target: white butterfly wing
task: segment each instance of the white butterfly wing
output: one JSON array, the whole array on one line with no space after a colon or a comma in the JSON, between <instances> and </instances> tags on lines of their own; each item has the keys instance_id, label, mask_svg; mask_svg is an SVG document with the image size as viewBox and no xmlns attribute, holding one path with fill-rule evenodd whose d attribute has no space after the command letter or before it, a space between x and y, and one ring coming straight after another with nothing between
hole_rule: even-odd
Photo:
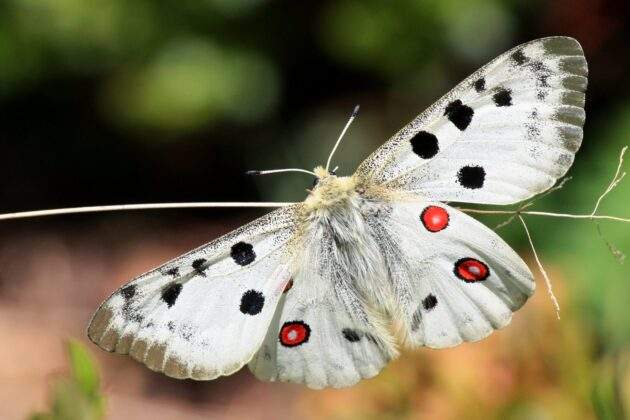
<instances>
[{"instance_id":1,"label":"white butterfly wing","mask_svg":"<svg viewBox=\"0 0 630 420\"><path fill-rule=\"evenodd\" d=\"M465 341L476 341L486 337L494 330L508 325L513 312L522 306L535 289L535 284L531 273L523 261L499 236L481 223L459 211L442 203L416 200L392 203L386 215L370 221L389 268L399 315L396 319L405 334L408 344L440 348L453 346Z\"/></svg>"},{"instance_id":2,"label":"white butterfly wing","mask_svg":"<svg viewBox=\"0 0 630 420\"><path fill-rule=\"evenodd\" d=\"M499 204L508 204L524 200L549 188L568 170L581 143L585 114L583 109L587 82L587 65L581 47L575 39L564 37L550 37L529 42L506 52L470 76L402 129L361 164L357 173L364 178L391 188L414 192L433 200Z\"/></svg>"},{"instance_id":3,"label":"white butterfly wing","mask_svg":"<svg viewBox=\"0 0 630 420\"><path fill-rule=\"evenodd\" d=\"M292 295L290 290L285 301L279 305L278 312L270 326L267 337L261 347L248 366L255 376L261 380L300 383L314 389L321 389L327 387L341 388L353 385L363 379L376 376L396 353L393 348L374 334L371 326L351 319L346 310L334 296L323 296L316 302L304 304L296 296L300 291L296 289Z\"/></svg>"},{"instance_id":4,"label":"white butterfly wing","mask_svg":"<svg viewBox=\"0 0 630 420\"><path fill-rule=\"evenodd\" d=\"M340 388L352 385L363 379L375 376L397 353L391 336L385 327L387 320L370 309L363 296L356 288L346 270L348 266L341 263L340 252L335 239L315 227L306 238L303 255L299 258L299 267L289 289L285 293L280 303L265 340L260 349L249 364L250 370L261 380L301 383L315 389L329 387Z\"/></svg>"},{"instance_id":5,"label":"white butterfly wing","mask_svg":"<svg viewBox=\"0 0 630 420\"><path fill-rule=\"evenodd\" d=\"M263 340L281 294L290 277L289 267L291 258L288 244L296 229L297 205L277 210L216 240L135 279L110 296L96 312L88 328L88 335L91 340L105 350L130 355L153 370L178 378L210 379L233 373L249 361Z\"/></svg>"}]
</instances>

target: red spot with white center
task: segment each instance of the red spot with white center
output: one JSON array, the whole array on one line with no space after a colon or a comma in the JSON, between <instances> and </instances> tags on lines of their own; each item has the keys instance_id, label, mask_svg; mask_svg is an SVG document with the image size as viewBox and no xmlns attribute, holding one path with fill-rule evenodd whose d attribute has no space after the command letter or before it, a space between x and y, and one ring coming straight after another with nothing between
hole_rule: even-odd
<instances>
[{"instance_id":1,"label":"red spot with white center","mask_svg":"<svg viewBox=\"0 0 630 420\"><path fill-rule=\"evenodd\" d=\"M427 206L423 211L420 217L423 224L426 229L431 232L438 232L444 229L448 226L449 222L449 217L448 213L444 208L437 206Z\"/></svg>"},{"instance_id":2,"label":"red spot with white center","mask_svg":"<svg viewBox=\"0 0 630 420\"><path fill-rule=\"evenodd\" d=\"M489 268L485 263L473 258L464 258L459 260L455 263L454 272L457 277L465 281L470 283L485 280L489 275Z\"/></svg>"},{"instance_id":3,"label":"red spot with white center","mask_svg":"<svg viewBox=\"0 0 630 420\"><path fill-rule=\"evenodd\" d=\"M300 345L308 341L310 334L310 328L307 324L302 321L292 321L290 322L285 322L282 327L280 331L279 336L280 343L284 346L288 347L292 347Z\"/></svg>"}]
</instances>

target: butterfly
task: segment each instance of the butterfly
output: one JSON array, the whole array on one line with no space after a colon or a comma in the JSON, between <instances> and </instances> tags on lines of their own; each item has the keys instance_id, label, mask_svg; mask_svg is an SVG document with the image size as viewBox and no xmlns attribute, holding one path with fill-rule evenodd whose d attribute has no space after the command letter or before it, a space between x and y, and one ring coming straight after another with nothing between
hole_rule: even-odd
<instances>
[{"instance_id":1,"label":"butterfly","mask_svg":"<svg viewBox=\"0 0 630 420\"><path fill-rule=\"evenodd\" d=\"M346 387L378 374L402 347L446 348L482 339L510 323L512 314L535 292L534 278L523 260L492 230L448 204L454 202L503 205L520 202L548 189L567 172L582 141L587 67L580 43L569 37L548 37L517 46L475 72L404 127L366 159L351 176L338 176L326 167L315 168L316 182L305 201L281 208L138 277L114 292L95 313L88 328L88 337L104 350L130 355L153 370L177 378L208 380L236 372L246 364L257 379L301 383L311 388Z\"/></svg>"}]
</instances>

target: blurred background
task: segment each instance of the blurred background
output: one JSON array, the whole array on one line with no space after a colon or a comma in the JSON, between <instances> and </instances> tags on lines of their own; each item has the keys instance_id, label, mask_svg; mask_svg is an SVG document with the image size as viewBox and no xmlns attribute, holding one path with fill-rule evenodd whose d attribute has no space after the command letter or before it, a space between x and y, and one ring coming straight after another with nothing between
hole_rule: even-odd
<instances>
[{"instance_id":1,"label":"blurred background","mask_svg":"<svg viewBox=\"0 0 630 420\"><path fill-rule=\"evenodd\" d=\"M570 35L582 42L590 67L585 138L566 187L536 204L538 210L589 213L613 174L621 146L630 142L628 6L622 1L410 0L273 1L253 0L5 0L0 3L0 151L4 163L0 175L0 208L2 212L82 205L170 201L301 201L313 180L300 173L254 178L244 176L247 169L301 167L310 169L323 162L355 103L362 109L336 156L340 174L348 174L376 147L469 73L516 44L548 35ZM0 419L19 419L54 408L61 418L82 415L60 414L64 398L76 401L67 375L78 372L89 392L98 394L93 418L129 419L278 418L391 419L403 418L618 419L630 413L630 270L615 257L590 221L529 217L529 227L562 306L562 319L558 321L540 278L537 294L514 318L512 325L479 343L438 351L423 349L407 351L377 377L345 390L312 391L297 385L258 383L246 369L233 376L205 383L174 380L152 372L127 357L106 354L87 341L84 329L97 305L116 288L133 277L262 214L263 210L212 210L206 209L82 215L1 222L0 232ZM603 201L601 213L630 216L630 182L626 181ZM605 222L600 228L609 245L630 253L630 226ZM521 225L514 223L498 231L535 268ZM68 353L64 342L72 336L78 340ZM504 219L494 217L482 220L492 227ZM94 367L76 368L92 355Z\"/></svg>"}]
</instances>

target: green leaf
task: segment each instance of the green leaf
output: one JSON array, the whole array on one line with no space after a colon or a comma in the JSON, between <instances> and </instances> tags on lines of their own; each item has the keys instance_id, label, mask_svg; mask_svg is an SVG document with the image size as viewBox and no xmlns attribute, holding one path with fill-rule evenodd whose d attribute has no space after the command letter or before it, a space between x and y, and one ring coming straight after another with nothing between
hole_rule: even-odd
<instances>
[{"instance_id":1,"label":"green leaf","mask_svg":"<svg viewBox=\"0 0 630 420\"><path fill-rule=\"evenodd\" d=\"M92 357L81 343L75 340L70 340L67 345L68 352L70 363L72 376L81 391L88 397L95 397L97 396L100 384L100 380L99 375Z\"/></svg>"},{"instance_id":2,"label":"green leaf","mask_svg":"<svg viewBox=\"0 0 630 420\"><path fill-rule=\"evenodd\" d=\"M97 368L91 355L79 341L73 339L68 341L66 345L70 368L70 375L63 375L55 380L49 392L50 397L50 411L45 413L35 413L30 416L29 420L99 420L104 418L105 410L105 400L99 391L100 380Z\"/></svg>"}]
</instances>

